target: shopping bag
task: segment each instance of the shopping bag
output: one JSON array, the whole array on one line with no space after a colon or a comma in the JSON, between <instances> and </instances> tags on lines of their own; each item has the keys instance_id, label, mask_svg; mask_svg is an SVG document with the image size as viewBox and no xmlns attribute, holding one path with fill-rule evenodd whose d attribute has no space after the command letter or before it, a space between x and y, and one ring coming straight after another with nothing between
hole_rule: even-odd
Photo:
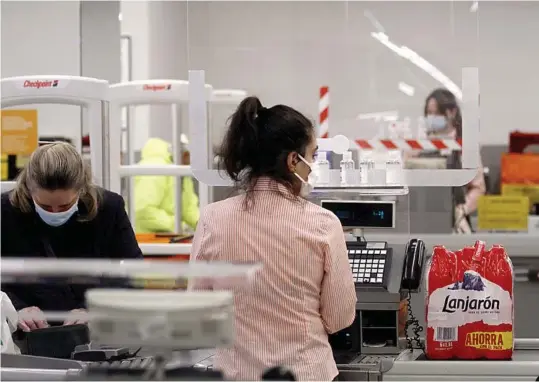
<instances>
[{"instance_id":1,"label":"shopping bag","mask_svg":"<svg viewBox=\"0 0 539 382\"><path fill-rule=\"evenodd\" d=\"M1 354L20 354L20 350L15 344L13 340L12 335L17 329L18 315L9 297L4 292L0 292L1 294L1 318L2 322L1 331Z\"/></svg>"}]
</instances>

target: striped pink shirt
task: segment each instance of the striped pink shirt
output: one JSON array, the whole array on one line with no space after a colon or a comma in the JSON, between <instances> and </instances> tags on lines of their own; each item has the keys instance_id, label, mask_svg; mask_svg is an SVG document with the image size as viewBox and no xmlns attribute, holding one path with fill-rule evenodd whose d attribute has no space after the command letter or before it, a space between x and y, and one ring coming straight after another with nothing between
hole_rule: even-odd
<instances>
[{"instance_id":1,"label":"striped pink shirt","mask_svg":"<svg viewBox=\"0 0 539 382\"><path fill-rule=\"evenodd\" d=\"M216 261L251 262L262 263L263 269L255 275L249 289L235 294L236 341L233 347L216 351L215 367L224 372L226 377L234 380L258 380L267 368L275 366L290 367L299 380L333 380L338 374L327 335L350 326L354 320L357 299L341 224L335 215L315 204L292 196L283 186L265 178L259 180L252 193L254 201L245 209L245 194L208 205L199 222L193 243L192 254L197 260Z\"/></svg>"}]
</instances>

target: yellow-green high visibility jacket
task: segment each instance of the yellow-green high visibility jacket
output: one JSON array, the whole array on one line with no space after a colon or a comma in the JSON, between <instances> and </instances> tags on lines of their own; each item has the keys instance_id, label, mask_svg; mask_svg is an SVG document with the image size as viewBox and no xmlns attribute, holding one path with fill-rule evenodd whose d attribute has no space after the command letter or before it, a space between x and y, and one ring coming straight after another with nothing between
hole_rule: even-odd
<instances>
[{"instance_id":1,"label":"yellow-green high visibility jacket","mask_svg":"<svg viewBox=\"0 0 539 382\"><path fill-rule=\"evenodd\" d=\"M168 176L136 176L134 180L135 216L136 222L135 227L137 233L175 232L174 216L176 212L174 198L176 178ZM182 223L194 229L199 219L199 201L195 192L193 179L189 177L182 177L182 203L181 207ZM172 160L169 143L159 138L150 138L142 150L139 164L150 165L159 165L172 164Z\"/></svg>"}]
</instances>

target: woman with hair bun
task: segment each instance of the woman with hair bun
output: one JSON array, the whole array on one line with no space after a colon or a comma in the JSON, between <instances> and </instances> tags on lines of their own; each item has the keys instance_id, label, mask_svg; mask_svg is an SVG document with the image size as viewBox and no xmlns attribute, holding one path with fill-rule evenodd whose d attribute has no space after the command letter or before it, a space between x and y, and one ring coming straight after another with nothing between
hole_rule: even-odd
<instances>
[{"instance_id":1,"label":"woman with hair bun","mask_svg":"<svg viewBox=\"0 0 539 382\"><path fill-rule=\"evenodd\" d=\"M142 258L131 224L126 213L124 199L119 195L93 185L91 172L74 146L64 142L57 142L39 147L31 156L29 161L18 177L15 189L2 195L1 257L44 257L65 259L82 258L104 258L113 259ZM18 311L31 312L37 317L44 311L70 311L77 312L85 308L84 294L88 286L65 284L2 284L2 290L7 294ZM19 326L24 332L49 326L44 317L33 319L20 319ZM76 319L68 319L64 324L81 323Z\"/></svg>"},{"instance_id":2,"label":"woman with hair bun","mask_svg":"<svg viewBox=\"0 0 539 382\"><path fill-rule=\"evenodd\" d=\"M220 166L236 184L241 194L209 205L202 214L193 240L192 256L198 260L262 264L262 269L254 277L249 289L235 294L235 344L229 349L218 349L214 366L223 372L228 380L259 380L266 369L277 366L289 366L298 380L333 380L338 374L327 335L351 326L355 317L357 297L348 258L344 234L339 220L333 213L306 200L312 187L311 174L317 148L313 123L303 115L289 106L277 105L266 109L255 96L244 99L231 117L226 134L219 151Z\"/></svg>"}]
</instances>

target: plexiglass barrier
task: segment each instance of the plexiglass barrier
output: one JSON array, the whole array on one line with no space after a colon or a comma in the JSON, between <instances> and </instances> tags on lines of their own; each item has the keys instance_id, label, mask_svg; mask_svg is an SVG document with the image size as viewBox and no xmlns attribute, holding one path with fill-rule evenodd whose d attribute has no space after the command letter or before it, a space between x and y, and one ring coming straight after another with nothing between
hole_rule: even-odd
<instances>
[{"instance_id":1,"label":"plexiglass barrier","mask_svg":"<svg viewBox=\"0 0 539 382\"><path fill-rule=\"evenodd\" d=\"M248 90L250 95L257 95L264 105L283 104L292 106L316 121L319 150L326 152L331 165L326 181L318 185L320 191L346 188L356 190L393 187L451 187L467 185L474 179L480 166L479 145L479 72L477 66L477 44L478 16L462 3L455 5L388 2L378 4L361 2L323 3L279 3L270 8L267 2L253 2L249 4L200 4L189 2L186 10L189 21L187 38L190 91L190 134L193 142L192 165L195 177L201 182L214 186L232 186L231 181L213 165L215 136L221 136L226 127L225 119L221 126L207 124L202 86L205 81L221 82L231 86ZM458 135L431 134L428 124L427 96L436 89L447 89L457 104L460 129ZM460 163L455 166L416 165L413 161L407 166L411 152L425 151L430 154L444 152L458 153ZM343 185L340 163L345 150L351 151L355 168L349 172L353 181ZM417 28L404 28L401 21L425 16ZM212 61L211 56L227 63L226 69ZM463 47L467 49L450 50L445 45ZM445 114L447 107L445 103L439 107ZM291 15L302 14L301 22ZM251 22L259 25L254 31ZM466 29L466 35L457 32Z\"/></svg>"},{"instance_id":2,"label":"plexiglass barrier","mask_svg":"<svg viewBox=\"0 0 539 382\"><path fill-rule=\"evenodd\" d=\"M412 186L417 187L448 187L465 186L475 178L480 167L479 140L479 68L463 68L462 73L462 103L463 107L462 124L468 127L462 130L462 138L426 138L420 139L419 134L415 137L400 137L393 139L382 132L371 139L352 139L340 134L329 138L318 138L319 146L326 151L340 155L349 150L359 151L360 162L364 161L363 157L368 157L367 167L360 163L358 168L351 169L351 182L344 183L342 177L342 169L329 169L327 180L317 184L319 191L341 189L371 190ZM212 186L232 186L233 182L217 169L213 169L212 163L208 159L211 155L208 144L207 98L204 92L205 74L204 70L190 70L189 75L189 103L191 134L193 143L192 156L192 168L194 176L202 183ZM461 169L404 169L402 156L398 155L392 160L392 153L410 152L414 150L448 151L461 152Z\"/></svg>"}]
</instances>

